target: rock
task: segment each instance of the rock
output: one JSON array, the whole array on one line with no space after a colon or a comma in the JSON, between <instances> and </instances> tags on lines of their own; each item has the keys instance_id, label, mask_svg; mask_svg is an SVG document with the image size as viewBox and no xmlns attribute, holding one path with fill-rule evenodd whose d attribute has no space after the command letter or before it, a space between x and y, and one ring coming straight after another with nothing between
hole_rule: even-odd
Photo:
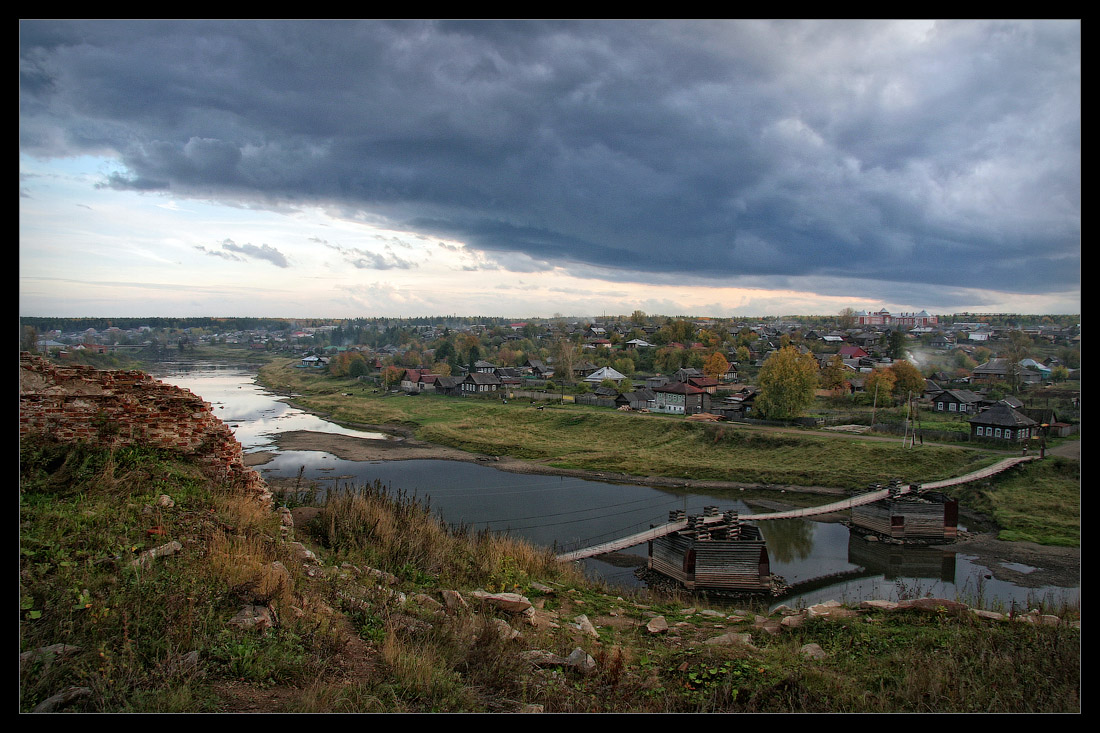
<instances>
[{"instance_id":1,"label":"rock","mask_svg":"<svg viewBox=\"0 0 1100 733\"><path fill-rule=\"evenodd\" d=\"M49 667L54 660L59 660L79 652L83 649L78 646L69 645L58 643L21 653L19 656L19 665L21 670L25 664L42 659L44 672Z\"/></svg>"},{"instance_id":2,"label":"rock","mask_svg":"<svg viewBox=\"0 0 1100 733\"><path fill-rule=\"evenodd\" d=\"M646 623L646 628L649 633L654 634L666 633L669 629L666 619L662 616L657 616Z\"/></svg>"},{"instance_id":3,"label":"rock","mask_svg":"<svg viewBox=\"0 0 1100 733\"><path fill-rule=\"evenodd\" d=\"M497 635L502 639L508 641L519 638L521 635L519 631L511 627L507 622L502 619L497 619L493 618L491 623Z\"/></svg>"},{"instance_id":4,"label":"rock","mask_svg":"<svg viewBox=\"0 0 1100 733\"><path fill-rule=\"evenodd\" d=\"M399 578L393 574L373 568L367 567L363 570L363 573L389 585L395 585L399 583Z\"/></svg>"},{"instance_id":5,"label":"rock","mask_svg":"<svg viewBox=\"0 0 1100 733\"><path fill-rule=\"evenodd\" d=\"M487 604L504 611L511 613L521 613L532 607L530 600L521 595L513 593L489 593L482 591L474 591L469 595Z\"/></svg>"},{"instance_id":6,"label":"rock","mask_svg":"<svg viewBox=\"0 0 1100 733\"><path fill-rule=\"evenodd\" d=\"M160 507L167 508L171 508L175 506L175 502L170 496L161 494L156 501L156 505Z\"/></svg>"},{"instance_id":7,"label":"rock","mask_svg":"<svg viewBox=\"0 0 1100 733\"><path fill-rule=\"evenodd\" d=\"M747 633L739 633L729 632L725 634L707 639L703 644L713 646L727 646L738 645L745 646L752 649L757 649L751 642L751 635Z\"/></svg>"},{"instance_id":8,"label":"rock","mask_svg":"<svg viewBox=\"0 0 1100 733\"><path fill-rule=\"evenodd\" d=\"M586 615L580 615L574 618L574 624L570 624L583 633L594 638L599 638L598 632Z\"/></svg>"},{"instance_id":9,"label":"rock","mask_svg":"<svg viewBox=\"0 0 1100 733\"><path fill-rule=\"evenodd\" d=\"M796 628L802 625L806 617L802 614L786 616L780 620L780 625L785 628Z\"/></svg>"},{"instance_id":10,"label":"rock","mask_svg":"<svg viewBox=\"0 0 1100 733\"><path fill-rule=\"evenodd\" d=\"M540 583L532 581L529 585L532 589L544 594L551 595L555 593L554 589L550 587Z\"/></svg>"},{"instance_id":11,"label":"rock","mask_svg":"<svg viewBox=\"0 0 1100 733\"><path fill-rule=\"evenodd\" d=\"M698 614L704 616L725 618L726 614L722 612L706 609L698 611Z\"/></svg>"},{"instance_id":12,"label":"rock","mask_svg":"<svg viewBox=\"0 0 1100 733\"><path fill-rule=\"evenodd\" d=\"M978 617L987 620L1000 621L1005 619L1005 615L1001 613L979 609L971 609L972 613Z\"/></svg>"},{"instance_id":13,"label":"rock","mask_svg":"<svg viewBox=\"0 0 1100 733\"><path fill-rule=\"evenodd\" d=\"M31 712L38 713L43 713L52 712L69 705L78 700L91 694L91 689L86 687L70 687L65 690L48 698L35 707Z\"/></svg>"},{"instance_id":14,"label":"rock","mask_svg":"<svg viewBox=\"0 0 1100 733\"><path fill-rule=\"evenodd\" d=\"M290 509L286 507L279 507L278 512L282 526L288 528L294 528L294 522L292 513Z\"/></svg>"},{"instance_id":15,"label":"rock","mask_svg":"<svg viewBox=\"0 0 1100 733\"><path fill-rule=\"evenodd\" d=\"M540 704L524 704L518 712L527 714L528 713L544 713L544 706Z\"/></svg>"},{"instance_id":16,"label":"rock","mask_svg":"<svg viewBox=\"0 0 1100 733\"><path fill-rule=\"evenodd\" d=\"M301 542L289 542L286 546L290 549L295 560L307 564L321 564L314 552L307 548Z\"/></svg>"},{"instance_id":17,"label":"rock","mask_svg":"<svg viewBox=\"0 0 1100 733\"><path fill-rule=\"evenodd\" d=\"M441 595L448 610L454 612L468 609L468 604L459 592L452 590L442 590Z\"/></svg>"},{"instance_id":18,"label":"rock","mask_svg":"<svg viewBox=\"0 0 1100 733\"><path fill-rule=\"evenodd\" d=\"M246 605L227 624L245 629L258 629L263 630L275 627L275 620L271 609L265 606Z\"/></svg>"},{"instance_id":19,"label":"rock","mask_svg":"<svg viewBox=\"0 0 1100 733\"><path fill-rule=\"evenodd\" d=\"M443 605L428 595L420 593L411 597L411 601L420 607L432 613L441 613L445 610Z\"/></svg>"},{"instance_id":20,"label":"rock","mask_svg":"<svg viewBox=\"0 0 1100 733\"><path fill-rule=\"evenodd\" d=\"M149 568L154 560L160 557L169 556L183 549L181 544L177 541L172 541L166 544L146 551L142 553L134 560L130 563L131 567Z\"/></svg>"},{"instance_id":21,"label":"rock","mask_svg":"<svg viewBox=\"0 0 1100 733\"><path fill-rule=\"evenodd\" d=\"M567 659L565 663L586 674L596 671L596 661L582 649L578 647L573 650Z\"/></svg>"},{"instance_id":22,"label":"rock","mask_svg":"<svg viewBox=\"0 0 1100 733\"><path fill-rule=\"evenodd\" d=\"M905 600L898 603L897 610L914 609L933 612L937 612L944 611L954 613L959 613L970 610L967 605L953 600L934 598L922 598L916 599Z\"/></svg>"},{"instance_id":23,"label":"rock","mask_svg":"<svg viewBox=\"0 0 1100 733\"><path fill-rule=\"evenodd\" d=\"M898 607L898 603L886 600L865 600L860 603L860 608L866 610L877 610L890 611L894 610Z\"/></svg>"},{"instance_id":24,"label":"rock","mask_svg":"<svg viewBox=\"0 0 1100 733\"><path fill-rule=\"evenodd\" d=\"M681 609L679 613L682 615L692 615L696 613L697 609L693 607L689 608Z\"/></svg>"},{"instance_id":25,"label":"rock","mask_svg":"<svg viewBox=\"0 0 1100 733\"><path fill-rule=\"evenodd\" d=\"M823 617L831 619L839 619L857 616L859 612L843 607L838 602L833 601L811 606L807 609L807 617Z\"/></svg>"},{"instance_id":26,"label":"rock","mask_svg":"<svg viewBox=\"0 0 1100 733\"><path fill-rule=\"evenodd\" d=\"M809 659L819 660L824 659L826 655L822 648L817 643L809 643L802 646L799 651L801 655Z\"/></svg>"},{"instance_id":27,"label":"rock","mask_svg":"<svg viewBox=\"0 0 1100 733\"><path fill-rule=\"evenodd\" d=\"M784 616L789 616L801 613L800 612L786 605L780 605L773 610L773 613L777 613Z\"/></svg>"}]
</instances>

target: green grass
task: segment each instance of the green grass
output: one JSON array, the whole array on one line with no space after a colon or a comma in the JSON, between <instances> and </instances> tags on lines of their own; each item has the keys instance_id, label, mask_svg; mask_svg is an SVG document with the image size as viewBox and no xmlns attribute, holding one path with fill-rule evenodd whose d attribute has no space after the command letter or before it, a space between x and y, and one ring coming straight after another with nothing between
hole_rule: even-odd
<instances>
[{"instance_id":1,"label":"green grass","mask_svg":"<svg viewBox=\"0 0 1100 733\"><path fill-rule=\"evenodd\" d=\"M1046 545L1079 547L1081 538L1080 516L1081 492L1081 473L1079 461L1054 457L1049 457L1041 461L1033 461L995 477L990 481L973 484L951 489L952 495L958 497L963 505L973 510L989 514L1000 528L998 538L1007 541L1029 541Z\"/></svg>"},{"instance_id":2,"label":"green grass","mask_svg":"<svg viewBox=\"0 0 1100 733\"><path fill-rule=\"evenodd\" d=\"M584 579L572 566L557 565L548 552L508 538L447 528L412 498L376 484L328 495L317 520L294 531L322 557L321 574L309 577L280 541L277 516L203 475L178 455L135 448L116 450L24 438L21 447L20 524L20 652L62 642L80 648L69 658L31 661L20 670L20 710L25 711L67 687L88 687L92 693L66 709L75 712L216 712L241 694L267 712L509 712L539 704L547 712L1079 712L1080 629L980 621L969 615L874 612L849 621L813 621L775 637L751 628L754 613L767 614L766 605L747 603L744 623L690 616L683 609L699 600L651 595L643 601ZM537 629L512 616L483 607L445 616L372 589L366 566L392 573L407 596L450 588L466 593L475 588L520 592L560 620L558 626ZM579 645L597 660L597 672L586 676L562 667L535 670L521 655L536 648L564 656ZM277 611L278 625L267 632L236 629L226 623L243 604L268 604ZM140 551L172 539L180 540L183 550L140 571L129 566ZM566 625L576 614L633 620L636 625L599 623L599 639L582 638ZM754 648L707 646L701 642L724 631L751 632ZM642 625L654 614L665 614L679 639L650 635ZM364 651L358 674L348 677L352 633ZM798 653L808 641L822 645L828 657L811 663ZM519 640L507 640L497 632L501 621L522 632ZM162 492L175 498L175 507L154 506ZM289 569L287 576L271 571L275 559ZM188 652L198 652L198 665L187 664ZM1057 609L1076 619L1075 609Z\"/></svg>"},{"instance_id":3,"label":"green grass","mask_svg":"<svg viewBox=\"0 0 1100 733\"><path fill-rule=\"evenodd\" d=\"M297 404L343 423L404 425L413 429L418 438L472 452L510 456L560 467L624 473L632 475L774 484L811 485L855 489L894 478L926 482L963 474L994 462L991 454L960 447L927 445L915 450L901 448L900 441L883 441L845 436L782 432L753 427L693 423L672 416L636 414L583 406L550 404L542 411L521 400L501 401L424 395L412 399L399 395L381 395L353 380L337 379L293 367L285 360L260 369L260 380L269 387L295 392Z\"/></svg>"}]
</instances>

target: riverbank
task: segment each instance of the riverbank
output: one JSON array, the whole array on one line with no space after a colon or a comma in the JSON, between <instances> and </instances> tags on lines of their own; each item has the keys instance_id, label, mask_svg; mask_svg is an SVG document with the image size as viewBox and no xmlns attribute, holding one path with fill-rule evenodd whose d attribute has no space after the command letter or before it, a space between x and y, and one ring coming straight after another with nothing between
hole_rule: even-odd
<instances>
[{"instance_id":1,"label":"riverbank","mask_svg":"<svg viewBox=\"0 0 1100 733\"><path fill-rule=\"evenodd\" d=\"M408 437L407 432L395 426L353 425L357 428L387 432L403 432L407 435L394 440L370 440L356 437L306 431L289 431L276 436L274 440L278 450L326 451L341 459L356 461L436 459L489 464L498 469L514 473L565 476L616 483L627 483L668 488L701 489L719 491L763 490L836 496L846 494L843 490L830 487L763 484L709 480L684 479L653 476L639 476L621 473L563 468L548 465L546 461L526 460L505 456L495 456L473 453ZM252 466L262 465L274 457L274 453L261 452L248 455L247 459Z\"/></svg>"},{"instance_id":2,"label":"riverbank","mask_svg":"<svg viewBox=\"0 0 1100 733\"><path fill-rule=\"evenodd\" d=\"M354 461L449 460L483 464L512 473L558 475L615 483L619 482L693 491L720 492L766 491L777 498L780 494L789 501L768 501L769 508L777 511L814 503L804 496L800 501L798 495L836 496L846 493L836 488L750 484L730 482L641 477L610 473L558 468L533 461L474 454L448 447L436 445L410 437L409 432L397 426L371 425L354 425L364 430L385 431L398 434L395 440L372 440L350 436L303 431L291 431L276 436L275 442L279 450L321 451L330 453L341 459ZM969 532L958 542L950 546L953 551L975 556L977 563L988 568L994 578L1026 588L1041 588L1047 586L1071 587L1080 585L1080 549L1040 545L1032 542L1007 542L999 540L991 533ZM275 456L273 452L260 452L246 455L246 462L255 467L262 466ZM294 479L269 482L276 491L283 485L290 486Z\"/></svg>"}]
</instances>

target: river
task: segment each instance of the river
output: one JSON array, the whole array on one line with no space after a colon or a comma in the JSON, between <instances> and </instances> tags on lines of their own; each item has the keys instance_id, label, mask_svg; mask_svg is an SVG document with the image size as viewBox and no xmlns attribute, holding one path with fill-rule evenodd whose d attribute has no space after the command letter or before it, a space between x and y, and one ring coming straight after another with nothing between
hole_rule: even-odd
<instances>
[{"instance_id":1,"label":"river","mask_svg":"<svg viewBox=\"0 0 1100 733\"><path fill-rule=\"evenodd\" d=\"M275 457L257 468L264 477L294 477L304 467L303 478L326 489L377 480L422 499L448 523L512 533L537 544L567 550L607 541L667 521L669 509L682 509L694 515L710 504L744 513L767 512L768 508L712 496L644 486L607 483L569 477L508 473L483 464L439 460L347 461L322 451L280 451L273 442L280 432L305 431L354 436L370 440L392 440L388 435L344 428L293 407L254 383L255 369L206 363L164 364L154 375L163 381L187 388L211 404L215 414L231 427L246 453L271 452ZM772 571L798 590L778 601L792 606L834 600L845 602L927 596L959 599L975 606L998 609L1042 601L1050 605L1080 604L1080 587L1030 584L1027 576L1040 569L1019 563L984 561L952 546L908 547L871 543L850 535L848 528L837 521L776 520L759 523L768 545ZM613 585L629 588L644 585L633 572L645 562L645 545L623 551L613 558L584 560L585 571Z\"/></svg>"}]
</instances>

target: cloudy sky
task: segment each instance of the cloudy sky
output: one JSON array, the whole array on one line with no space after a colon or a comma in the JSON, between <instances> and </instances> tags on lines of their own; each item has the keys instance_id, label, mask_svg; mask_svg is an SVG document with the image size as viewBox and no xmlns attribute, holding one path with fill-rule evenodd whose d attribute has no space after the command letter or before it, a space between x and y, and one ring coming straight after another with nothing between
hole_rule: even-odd
<instances>
[{"instance_id":1,"label":"cloudy sky","mask_svg":"<svg viewBox=\"0 0 1100 733\"><path fill-rule=\"evenodd\" d=\"M24 21L20 23L20 314L30 316L405 316L449 314L523 317L647 313L673 315L835 314L844 307L899 310L1079 313L1081 248L1081 34L1079 21L785 21L315 22Z\"/></svg>"}]
</instances>

